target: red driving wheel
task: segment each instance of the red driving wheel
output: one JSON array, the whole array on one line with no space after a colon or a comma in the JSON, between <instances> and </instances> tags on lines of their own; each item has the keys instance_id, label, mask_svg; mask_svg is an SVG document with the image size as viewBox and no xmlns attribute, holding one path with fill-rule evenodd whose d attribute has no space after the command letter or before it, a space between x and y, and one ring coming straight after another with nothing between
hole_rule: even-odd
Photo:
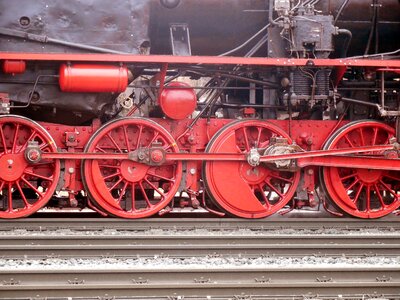
<instances>
[{"instance_id":1,"label":"red driving wheel","mask_svg":"<svg viewBox=\"0 0 400 300\"><path fill-rule=\"evenodd\" d=\"M253 167L247 162L222 162L214 161L204 163L203 170L203 177L208 192L212 200L222 209L235 216L246 218L262 218L273 214L282 208L291 200L295 193L300 177L300 172L292 172L273 170L263 164ZM280 128L270 123L257 120L245 120L229 124L216 133L207 146L206 152L213 153L249 153L252 148L258 149L261 153L270 146L271 138L276 137L286 138L290 144L291 138Z\"/></svg>"},{"instance_id":2,"label":"red driving wheel","mask_svg":"<svg viewBox=\"0 0 400 300\"><path fill-rule=\"evenodd\" d=\"M150 216L160 211L172 200L178 190L182 174L182 162L169 163L161 166L151 166L126 159L128 160L86 160L83 164L83 177L87 192L96 206L112 215L124 218L142 218ZM153 121L141 118L125 118L115 120L105 125L96 132L87 145L85 152L96 153L128 153L137 149L149 148L156 143L157 147L161 147L167 152L180 152L174 140L168 131Z\"/></svg>"},{"instance_id":3,"label":"red driving wheel","mask_svg":"<svg viewBox=\"0 0 400 300\"><path fill-rule=\"evenodd\" d=\"M0 218L18 218L28 216L42 208L50 199L55 192L60 174L60 162L57 160L51 160L41 161L36 164L29 164L25 157L25 152L30 142L36 142L42 152L56 152L57 148L52 138L46 130L37 123L24 117L8 115L9 116L0 116Z\"/></svg>"},{"instance_id":4,"label":"red driving wheel","mask_svg":"<svg viewBox=\"0 0 400 300\"><path fill-rule=\"evenodd\" d=\"M361 218L379 218L387 215L397 209L400 205L400 171L391 171L367 169L352 169L350 165L348 168L323 167L321 175L323 187L333 203L346 213L353 216ZM339 129L325 144L324 149L341 149L365 146L382 145L386 145L390 143L390 139L394 137L396 131L391 127L381 122L365 120L353 122ZM364 153L361 155L383 156L384 153Z\"/></svg>"}]
</instances>

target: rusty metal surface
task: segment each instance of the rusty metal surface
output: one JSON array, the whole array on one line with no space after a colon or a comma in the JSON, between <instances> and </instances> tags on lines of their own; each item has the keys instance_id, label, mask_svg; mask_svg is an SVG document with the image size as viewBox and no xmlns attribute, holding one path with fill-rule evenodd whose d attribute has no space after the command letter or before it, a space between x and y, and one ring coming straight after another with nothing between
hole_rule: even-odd
<instances>
[{"instance_id":1,"label":"rusty metal surface","mask_svg":"<svg viewBox=\"0 0 400 300\"><path fill-rule=\"evenodd\" d=\"M70 1L66 2L61 0L51 1L43 0L39 1L21 0L19 1L0 1L0 27L17 30L29 33L46 36L75 43L79 43L132 53L139 53L139 47L143 42L148 41L149 7L149 0L123 1L114 1L111 6L108 0ZM60 46L31 42L22 42L21 39L1 36L0 51L50 52L73 52L74 48L67 48Z\"/></svg>"}]
</instances>

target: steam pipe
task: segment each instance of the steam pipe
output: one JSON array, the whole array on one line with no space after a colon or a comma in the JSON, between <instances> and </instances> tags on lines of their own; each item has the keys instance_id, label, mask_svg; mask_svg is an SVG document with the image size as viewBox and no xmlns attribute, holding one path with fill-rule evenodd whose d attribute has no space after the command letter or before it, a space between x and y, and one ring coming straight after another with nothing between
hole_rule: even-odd
<instances>
[{"instance_id":1,"label":"steam pipe","mask_svg":"<svg viewBox=\"0 0 400 300\"><path fill-rule=\"evenodd\" d=\"M274 20L273 17L274 0L270 0L269 3L269 23L274 26L278 26L280 24Z\"/></svg>"},{"instance_id":2,"label":"steam pipe","mask_svg":"<svg viewBox=\"0 0 400 300\"><path fill-rule=\"evenodd\" d=\"M339 29L338 32L339 35L343 35L346 36L346 40L342 48L341 55L342 58L346 57L351 41L353 36L351 31L347 29Z\"/></svg>"}]
</instances>

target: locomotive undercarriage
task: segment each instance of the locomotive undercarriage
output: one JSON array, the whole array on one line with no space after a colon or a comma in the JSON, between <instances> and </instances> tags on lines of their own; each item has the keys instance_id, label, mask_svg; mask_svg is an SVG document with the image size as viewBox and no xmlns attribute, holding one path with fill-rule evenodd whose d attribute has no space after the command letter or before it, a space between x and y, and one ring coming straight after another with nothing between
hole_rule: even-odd
<instances>
[{"instance_id":1,"label":"locomotive undercarriage","mask_svg":"<svg viewBox=\"0 0 400 300\"><path fill-rule=\"evenodd\" d=\"M101 10L90 23L105 25L110 38L105 46L100 34L85 42L85 31L77 35L79 43L67 40L78 33L63 24L80 24L79 6L88 12L92 7L76 1L75 6L65 7L60 18L55 4L43 12L36 6L35 19L40 20L41 14L60 23L53 27L23 15L17 24L12 17L4 19L0 33L8 42L1 43L0 108L0 218L26 217L44 207L81 209L88 207L104 215L126 218L141 218L172 212L178 208L202 208L212 214L251 218L261 218L295 209L325 210L336 216L348 215L361 218L378 218L396 212L400 206L400 97L398 51L384 45L386 53L378 53L380 26L390 33L395 32L389 22L379 25L377 0L373 2L374 17L364 55L349 57L358 54L363 34L360 22L348 23L338 20L350 1L345 0L341 6L330 1L268 1L240 1L238 11L226 17L234 27L238 18L264 27L241 46L217 56L191 56L191 50L202 49L200 55L221 47L219 43L205 45L199 26L195 20L190 24L176 23L169 25L173 56L153 54L165 52L161 24L168 23L170 15L193 5L201 17L204 7L178 1L144 1L132 6L129 1L121 4L128 17L108 19L109 12ZM32 51L15 52L21 38L32 47ZM131 25L129 17L138 25L136 36L130 41ZM267 5L265 16L253 18L238 12L261 13ZM47 37L46 33L57 34L60 25L64 40ZM366 9L365 2L355 1L351 7ZM389 20L396 19L396 12L390 11L384 16ZM192 45L189 30L191 25L195 36ZM344 30L341 25L348 25L357 31ZM387 6L396 7L397 3L387 0ZM227 36L223 25L219 34ZM65 54L64 46L74 50ZM107 54L83 53L85 50ZM224 8L229 1L221 1ZM242 57L229 57L233 53ZM334 15L332 5L337 8Z\"/></svg>"},{"instance_id":2,"label":"locomotive undercarriage","mask_svg":"<svg viewBox=\"0 0 400 300\"><path fill-rule=\"evenodd\" d=\"M39 122L13 114L20 108L12 108L6 96L2 97L3 108L11 108L11 113L0 117L1 156L0 160L1 218L25 217L43 207L89 207L103 214L127 218L138 218L167 213L178 207L203 208L217 215L227 214L247 218L260 218L269 216L279 211L304 208L317 209L321 206L336 216L346 214L363 218L378 218L393 212L399 207L400 169L395 112L382 103L366 102L374 107L373 114L382 120L348 120L348 111L354 104L363 105L363 101L337 95L295 103L285 98L292 88L284 83L287 77L282 76L282 86L266 87L282 95L274 105L264 104L256 96L254 101L241 101L239 105L229 101L238 86L221 89L209 87L210 98L199 102L191 117L174 120L168 117L148 118L152 114L160 114L152 104L151 97L159 98L164 91L178 92L192 91L192 87L183 84L168 86L172 74L181 74L185 67L173 65L152 61L154 65L148 75L141 78L142 93L136 81L131 83L132 98L120 96L125 106L119 109L120 116L106 122L96 119L90 125L76 126ZM246 70L254 68L254 72L287 74L299 65L309 64L309 60L290 59L284 60L264 60L267 66L249 65ZM267 89L258 82L246 82L250 77L242 78L237 74L235 80L248 84L247 92ZM357 62L336 60L329 68L336 69ZM323 60L313 60L316 70L326 69ZM224 118L230 113L224 106L235 111L236 120ZM205 68L212 71L214 62L222 59L204 57L212 64ZM277 116L273 119L259 119L266 112ZM223 74L230 68L226 65L219 70ZM211 81L221 83L216 73ZM368 64L382 64L379 60Z\"/></svg>"}]
</instances>

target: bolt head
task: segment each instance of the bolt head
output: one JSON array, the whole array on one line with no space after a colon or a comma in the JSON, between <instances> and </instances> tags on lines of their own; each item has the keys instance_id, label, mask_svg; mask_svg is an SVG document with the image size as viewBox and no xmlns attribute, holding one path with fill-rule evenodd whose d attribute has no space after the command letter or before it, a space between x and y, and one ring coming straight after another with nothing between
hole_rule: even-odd
<instances>
[{"instance_id":1,"label":"bolt head","mask_svg":"<svg viewBox=\"0 0 400 300\"><path fill-rule=\"evenodd\" d=\"M162 151L160 150L153 150L151 153L151 160L156 163L160 163L164 159L164 155Z\"/></svg>"}]
</instances>

